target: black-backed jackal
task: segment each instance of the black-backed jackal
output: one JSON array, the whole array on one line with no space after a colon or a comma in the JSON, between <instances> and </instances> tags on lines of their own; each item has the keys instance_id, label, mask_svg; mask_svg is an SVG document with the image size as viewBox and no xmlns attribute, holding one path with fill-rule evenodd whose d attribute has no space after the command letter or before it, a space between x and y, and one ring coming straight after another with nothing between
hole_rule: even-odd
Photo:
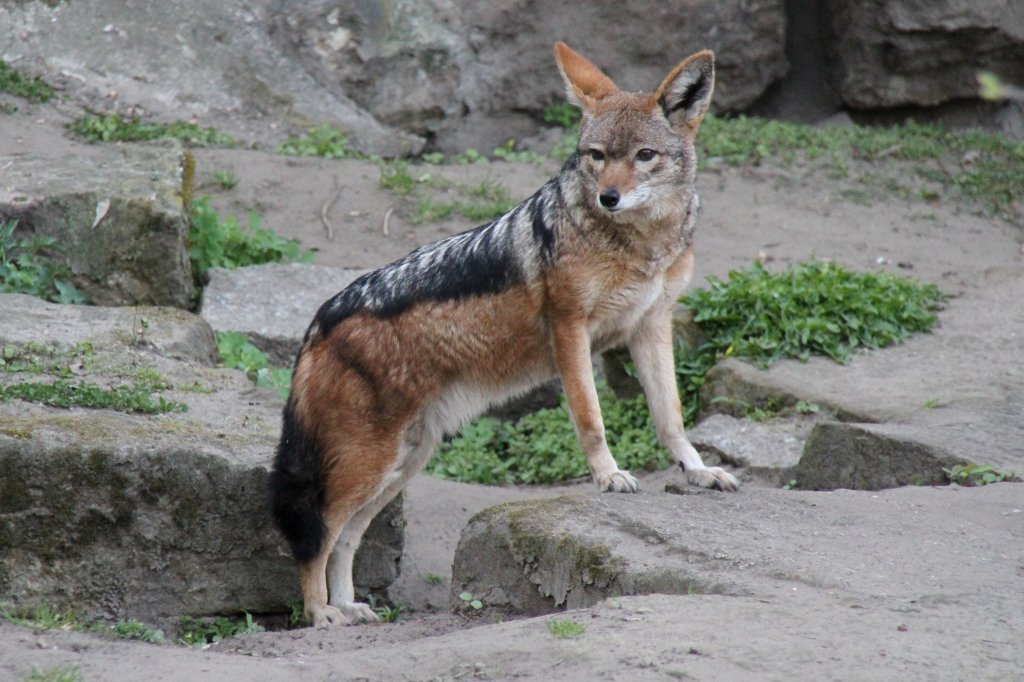
<instances>
[{"instance_id":1,"label":"black-backed jackal","mask_svg":"<svg viewBox=\"0 0 1024 682\"><path fill-rule=\"evenodd\" d=\"M634 493L639 487L633 475L619 469L607 445L592 369L592 352L625 342L635 363L660 440L694 484L733 492L739 484L726 470L706 467L684 432L674 372L671 313L691 274L696 213L694 136L708 108L714 84L713 53L699 51L676 66L653 93L623 93L600 69L560 42L554 50L570 101L583 109L578 150L540 190L493 223L436 242L359 279L321 306L308 330L296 364L270 484L273 514L300 565L305 615L316 626L379 620L369 606L355 601L352 573L353 555L369 522L425 464L440 440L486 409L557 375L561 379L577 435L599 490Z\"/></svg>"}]
</instances>

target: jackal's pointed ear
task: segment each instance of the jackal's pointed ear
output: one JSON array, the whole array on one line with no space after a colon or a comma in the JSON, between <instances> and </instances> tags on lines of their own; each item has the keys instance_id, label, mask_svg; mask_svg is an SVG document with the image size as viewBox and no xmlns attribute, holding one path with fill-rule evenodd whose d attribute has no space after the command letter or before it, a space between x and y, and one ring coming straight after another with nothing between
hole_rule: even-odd
<instances>
[{"instance_id":1,"label":"jackal's pointed ear","mask_svg":"<svg viewBox=\"0 0 1024 682\"><path fill-rule=\"evenodd\" d=\"M555 58L566 87L567 98L571 103L584 109L592 108L597 101L619 90L617 86L597 67L581 55L570 48L565 43L558 41L555 45Z\"/></svg>"},{"instance_id":2,"label":"jackal's pointed ear","mask_svg":"<svg viewBox=\"0 0 1024 682\"><path fill-rule=\"evenodd\" d=\"M675 129L684 127L691 133L695 133L708 110L714 86L714 54L710 51L705 50L692 55L675 67L663 81L655 93L656 100Z\"/></svg>"}]
</instances>

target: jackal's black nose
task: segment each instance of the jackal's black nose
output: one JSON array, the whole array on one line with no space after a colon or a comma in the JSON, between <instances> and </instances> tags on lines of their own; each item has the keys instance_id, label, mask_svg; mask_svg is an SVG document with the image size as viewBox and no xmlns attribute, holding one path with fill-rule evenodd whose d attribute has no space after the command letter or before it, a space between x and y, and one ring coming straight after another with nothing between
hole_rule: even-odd
<instances>
[{"instance_id":1,"label":"jackal's black nose","mask_svg":"<svg viewBox=\"0 0 1024 682\"><path fill-rule=\"evenodd\" d=\"M620 195L616 189L610 188L600 193L599 198L601 205L607 208L614 208L619 203Z\"/></svg>"}]
</instances>

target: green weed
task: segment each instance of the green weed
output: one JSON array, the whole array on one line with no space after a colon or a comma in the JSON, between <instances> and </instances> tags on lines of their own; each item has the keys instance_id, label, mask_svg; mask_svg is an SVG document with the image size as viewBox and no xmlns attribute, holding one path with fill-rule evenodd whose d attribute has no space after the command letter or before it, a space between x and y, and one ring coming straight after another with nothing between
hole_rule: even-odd
<instances>
[{"instance_id":1,"label":"green weed","mask_svg":"<svg viewBox=\"0 0 1024 682\"><path fill-rule=\"evenodd\" d=\"M378 604L375 596L371 594L367 598L367 602L371 609L380 617L382 622L389 623L397 622L403 609L402 602L396 602L392 604Z\"/></svg>"},{"instance_id":2,"label":"green weed","mask_svg":"<svg viewBox=\"0 0 1024 682\"><path fill-rule=\"evenodd\" d=\"M81 628L78 617L74 611L60 611L47 606L37 606L33 608L10 609L7 605L0 604L0 617L16 625L32 628L37 631L58 630L73 630Z\"/></svg>"},{"instance_id":3,"label":"green weed","mask_svg":"<svg viewBox=\"0 0 1024 682\"><path fill-rule=\"evenodd\" d=\"M463 604L475 610L479 610L483 608L483 602L479 599L469 592L461 592L459 598L463 603Z\"/></svg>"},{"instance_id":4,"label":"green weed","mask_svg":"<svg viewBox=\"0 0 1024 682\"><path fill-rule=\"evenodd\" d=\"M222 617L211 620L199 619L187 616L182 617L179 622L182 632L181 637L177 640L179 644L189 646L204 647L237 635L263 632L264 628L255 622L250 613L244 611L244 617L241 621Z\"/></svg>"},{"instance_id":5,"label":"green weed","mask_svg":"<svg viewBox=\"0 0 1024 682\"><path fill-rule=\"evenodd\" d=\"M37 103L46 103L54 97L54 90L50 85L40 78L22 73L5 61L0 59L0 91L15 96Z\"/></svg>"},{"instance_id":6,"label":"green weed","mask_svg":"<svg viewBox=\"0 0 1024 682\"><path fill-rule=\"evenodd\" d=\"M545 122L567 129L573 129L578 125L581 118L581 112L579 108L567 102L546 106L542 113L542 117Z\"/></svg>"},{"instance_id":7,"label":"green weed","mask_svg":"<svg viewBox=\"0 0 1024 682\"><path fill-rule=\"evenodd\" d=\"M55 262L48 254L58 250L55 238L37 235L27 238L15 237L14 232L17 226L17 221L0 222L0 293L20 293L33 295L53 302L81 304L86 303L86 298L70 283L71 271L67 266Z\"/></svg>"},{"instance_id":8,"label":"green weed","mask_svg":"<svg viewBox=\"0 0 1024 682\"><path fill-rule=\"evenodd\" d=\"M191 222L188 237L188 250L196 280L199 284L206 282L208 270L215 267L234 268L258 264L285 261L311 261L313 256L311 252L301 250L298 241L282 238L271 230L261 227L259 218L255 213L249 212L247 229L240 228L234 216L221 217L209 204L208 197L202 197L192 203L190 214Z\"/></svg>"},{"instance_id":9,"label":"green weed","mask_svg":"<svg viewBox=\"0 0 1024 682\"><path fill-rule=\"evenodd\" d=\"M27 678L27 682L84 682L85 679L78 664L73 665L49 668L43 668L35 667Z\"/></svg>"},{"instance_id":10,"label":"green weed","mask_svg":"<svg viewBox=\"0 0 1024 682\"><path fill-rule=\"evenodd\" d=\"M226 169L215 170L213 173L213 178L218 186L225 190L230 190L235 188L238 184L238 180L234 170L231 168L224 168Z\"/></svg>"},{"instance_id":11,"label":"green weed","mask_svg":"<svg viewBox=\"0 0 1024 682\"><path fill-rule=\"evenodd\" d=\"M107 387L103 387L85 380L71 381L64 379L57 379L51 383L39 382L24 382L0 386L0 402L16 399L62 408L76 407L113 410L122 412L150 414L187 411L187 405L168 400L161 396L152 397L154 392L166 387L145 382Z\"/></svg>"},{"instance_id":12,"label":"green weed","mask_svg":"<svg viewBox=\"0 0 1024 682\"><path fill-rule=\"evenodd\" d=\"M226 332L220 331L215 335L223 366L245 371L250 380L258 386L277 389L283 399L287 399L290 390L291 376L291 369L270 366L268 356L253 345L244 333L230 331Z\"/></svg>"},{"instance_id":13,"label":"green weed","mask_svg":"<svg viewBox=\"0 0 1024 682\"><path fill-rule=\"evenodd\" d=\"M423 575L424 581L431 585L439 585L444 583L444 577L440 575L431 573L427 573Z\"/></svg>"},{"instance_id":14,"label":"green weed","mask_svg":"<svg viewBox=\"0 0 1024 682\"><path fill-rule=\"evenodd\" d=\"M983 465L963 464L943 469L950 481L965 486L980 486L999 482L1018 481L1021 479L1013 472L1009 471L999 470L990 465Z\"/></svg>"},{"instance_id":15,"label":"green weed","mask_svg":"<svg viewBox=\"0 0 1024 682\"><path fill-rule=\"evenodd\" d=\"M203 128L195 124L179 121L168 123L143 122L138 116L125 117L115 113L100 114L88 113L68 124L68 129L88 142L128 142L149 141L167 138L177 139L186 144L196 146L234 146L237 142L228 135L211 128Z\"/></svg>"},{"instance_id":16,"label":"green weed","mask_svg":"<svg viewBox=\"0 0 1024 682\"><path fill-rule=\"evenodd\" d=\"M323 124L307 131L306 135L299 137L291 137L274 149L275 152L293 156L311 156L340 159L345 158L362 158L362 155L349 148L349 141L347 135L342 131L327 124Z\"/></svg>"},{"instance_id":17,"label":"green weed","mask_svg":"<svg viewBox=\"0 0 1024 682\"><path fill-rule=\"evenodd\" d=\"M547 621L547 627L549 631L554 637L563 639L566 638L575 638L581 636L586 630L585 626L579 624L571 620L554 618Z\"/></svg>"},{"instance_id":18,"label":"green weed","mask_svg":"<svg viewBox=\"0 0 1024 682\"><path fill-rule=\"evenodd\" d=\"M119 639L123 639L146 642L156 644L161 644L165 642L165 636L162 630L151 628L140 622L135 620L129 620L125 621L120 621L112 625L104 626L99 630L103 633L108 634Z\"/></svg>"}]
</instances>

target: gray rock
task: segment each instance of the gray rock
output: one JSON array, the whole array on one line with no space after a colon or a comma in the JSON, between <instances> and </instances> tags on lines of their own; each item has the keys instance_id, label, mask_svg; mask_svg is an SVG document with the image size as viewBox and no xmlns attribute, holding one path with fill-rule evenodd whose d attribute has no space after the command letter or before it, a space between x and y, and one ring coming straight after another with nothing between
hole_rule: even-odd
<instances>
[{"instance_id":1,"label":"gray rock","mask_svg":"<svg viewBox=\"0 0 1024 682\"><path fill-rule=\"evenodd\" d=\"M759 421L748 419L739 419L723 414L715 414L702 421L688 432L689 439L696 449L702 453L705 463L711 464L723 462L734 467L744 467L748 475L755 476L776 485L783 485L792 479L793 471L804 452L804 445L815 419L808 417L782 417Z\"/></svg>"},{"instance_id":2,"label":"gray rock","mask_svg":"<svg viewBox=\"0 0 1024 682\"><path fill-rule=\"evenodd\" d=\"M300 346L304 333L321 305L366 271L295 263L289 264L268 264L235 269L214 269L210 271L210 280L203 293L201 313L215 331L238 331L246 333L255 345L270 355L273 364L290 367Z\"/></svg>"},{"instance_id":3,"label":"gray rock","mask_svg":"<svg viewBox=\"0 0 1024 682\"><path fill-rule=\"evenodd\" d=\"M859 109L882 108L912 105L931 106L958 99L976 99L978 91L977 71L990 70L1012 82L1024 71L1024 4L999 0L918 2L911 0L871 0L867 2L851 2L847 0L828 0L836 39L833 45L839 70L839 88L846 105Z\"/></svg>"},{"instance_id":4,"label":"gray rock","mask_svg":"<svg viewBox=\"0 0 1024 682\"><path fill-rule=\"evenodd\" d=\"M1019 485L1007 483L982 489L914 488L871 493L844 491L829 493L750 488L732 496L705 491L681 495L642 492L636 495L594 494L504 504L480 512L466 525L453 565L452 604L461 606L460 592L468 591L496 612L538 614L586 606L620 595L650 593L692 595L717 594L757 599L799 594L823 594L865 604L877 598L927 600L960 599L965 584L983 585L987 595L1015 589L1022 550L1012 541L1020 499ZM970 501L989 500L984 513ZM870 571L865 568L865 557L872 557ZM995 547L1002 558L992 560Z\"/></svg>"},{"instance_id":5,"label":"gray rock","mask_svg":"<svg viewBox=\"0 0 1024 682\"><path fill-rule=\"evenodd\" d=\"M18 233L53 237L59 246L53 258L66 263L74 273L73 282L92 302L105 305L155 304L188 307L192 292L192 276L186 248L188 221L183 208L183 186L184 156L178 145L127 145L97 149L85 156L39 157L12 156L0 157L0 166L5 167L0 193L0 220L18 220Z\"/></svg>"},{"instance_id":6,"label":"gray rock","mask_svg":"<svg viewBox=\"0 0 1024 682\"><path fill-rule=\"evenodd\" d=\"M333 83L382 121L431 137L442 150L490 149L508 140L534 134L544 106L564 102L563 86L553 63L552 45L561 39L584 53L628 90L654 88L676 61L701 48L715 49L718 57L715 105L719 110L738 110L752 103L785 71L783 3L777 0L734 1L709 4L690 1L659 6L653 15L649 4L639 1L586 3L567 9L529 0L455 4L446 1L370 3L303 2L280 0L274 5L275 41L321 83Z\"/></svg>"},{"instance_id":7,"label":"gray rock","mask_svg":"<svg viewBox=\"0 0 1024 682\"><path fill-rule=\"evenodd\" d=\"M0 386L26 381L49 381L60 375L109 387L154 380L168 387L155 392L165 399L187 405L187 412L143 415L77 407L62 409L16 400L0 403L0 601L14 605L48 604L74 608L85 614L152 621L184 614L288 611L289 602L299 598L298 570L283 540L274 528L266 504L267 474L278 436L282 402L276 391L255 388L242 372L212 367L216 354L210 327L198 317L176 309L58 306L25 296L3 294L0 298L0 342L5 363L0 369ZM356 560L355 578L360 591L382 594L396 577L403 541L400 499L375 518Z\"/></svg>"}]
</instances>

